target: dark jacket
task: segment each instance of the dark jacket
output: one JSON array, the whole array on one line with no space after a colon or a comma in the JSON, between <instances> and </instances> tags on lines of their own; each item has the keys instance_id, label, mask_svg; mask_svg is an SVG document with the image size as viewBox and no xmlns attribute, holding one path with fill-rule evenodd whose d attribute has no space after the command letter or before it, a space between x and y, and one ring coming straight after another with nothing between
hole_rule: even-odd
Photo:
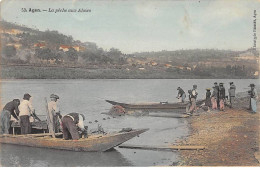
<instances>
[{"instance_id":1,"label":"dark jacket","mask_svg":"<svg viewBox=\"0 0 260 170\"><path fill-rule=\"evenodd\" d=\"M231 97L235 97L235 93L236 87L233 83L230 87L229 92L229 96Z\"/></svg>"},{"instance_id":2,"label":"dark jacket","mask_svg":"<svg viewBox=\"0 0 260 170\"><path fill-rule=\"evenodd\" d=\"M211 93L212 92L208 91L206 93L206 99L211 97Z\"/></svg>"},{"instance_id":3,"label":"dark jacket","mask_svg":"<svg viewBox=\"0 0 260 170\"><path fill-rule=\"evenodd\" d=\"M79 122L79 113L70 113L65 116L70 116L74 118L73 122L76 124L80 123Z\"/></svg>"},{"instance_id":4,"label":"dark jacket","mask_svg":"<svg viewBox=\"0 0 260 170\"><path fill-rule=\"evenodd\" d=\"M18 119L18 117L16 117L19 116L19 111L17 102L13 101L12 101L8 103L4 106L3 110L6 110L10 112L12 116L16 119ZM16 114L14 112L15 110ZM15 115L17 114L17 116Z\"/></svg>"},{"instance_id":5,"label":"dark jacket","mask_svg":"<svg viewBox=\"0 0 260 170\"><path fill-rule=\"evenodd\" d=\"M213 90L211 97L217 98L218 94L218 90L214 89Z\"/></svg>"},{"instance_id":6,"label":"dark jacket","mask_svg":"<svg viewBox=\"0 0 260 170\"><path fill-rule=\"evenodd\" d=\"M216 96L214 97L219 98L219 92L220 88L217 84L217 87L216 85L214 90L216 91Z\"/></svg>"},{"instance_id":7,"label":"dark jacket","mask_svg":"<svg viewBox=\"0 0 260 170\"><path fill-rule=\"evenodd\" d=\"M180 97L184 94L186 93L183 91L184 90L180 88L178 91L178 94Z\"/></svg>"},{"instance_id":8,"label":"dark jacket","mask_svg":"<svg viewBox=\"0 0 260 170\"><path fill-rule=\"evenodd\" d=\"M224 87L220 87L219 90L219 99L225 99L225 88Z\"/></svg>"}]
</instances>

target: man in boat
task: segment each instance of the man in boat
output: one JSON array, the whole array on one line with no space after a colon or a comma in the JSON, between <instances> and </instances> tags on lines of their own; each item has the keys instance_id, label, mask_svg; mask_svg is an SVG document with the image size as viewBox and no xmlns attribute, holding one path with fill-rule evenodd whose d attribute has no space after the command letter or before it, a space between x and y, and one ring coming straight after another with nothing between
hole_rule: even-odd
<instances>
[{"instance_id":1,"label":"man in boat","mask_svg":"<svg viewBox=\"0 0 260 170\"><path fill-rule=\"evenodd\" d=\"M184 103L186 96L186 95L183 89L179 87L177 89L178 91L177 98L182 100L180 101L183 103Z\"/></svg>"},{"instance_id":2,"label":"man in boat","mask_svg":"<svg viewBox=\"0 0 260 170\"><path fill-rule=\"evenodd\" d=\"M74 140L78 140L79 138L79 131L86 133L87 131L84 126L84 124L85 116L83 114L75 113L70 113L66 115L65 115L62 119L63 138L66 140L72 139Z\"/></svg>"},{"instance_id":3,"label":"man in boat","mask_svg":"<svg viewBox=\"0 0 260 170\"><path fill-rule=\"evenodd\" d=\"M20 104L20 100L18 99L14 99L14 100L9 102L5 105L1 114L0 120L1 118L0 124L1 122L0 127L0 134L9 134L10 123L11 115L18 121L19 111L18 107Z\"/></svg>"},{"instance_id":4,"label":"man in boat","mask_svg":"<svg viewBox=\"0 0 260 170\"><path fill-rule=\"evenodd\" d=\"M35 115L35 111L33 107L30 98L31 100L31 95L27 93L25 94L24 95L23 100L19 106L20 116L19 115L20 119L21 134L30 134L31 132L31 126L29 118L31 115Z\"/></svg>"},{"instance_id":5,"label":"man in boat","mask_svg":"<svg viewBox=\"0 0 260 170\"><path fill-rule=\"evenodd\" d=\"M57 105L57 101L59 98L59 96L54 94L51 94L50 97L51 101L48 104L48 109L50 120L50 125L49 123L50 129L51 131L52 129L54 133L58 133L60 130L60 124L59 119L63 118L62 117L60 113L60 110L58 106Z\"/></svg>"},{"instance_id":6,"label":"man in boat","mask_svg":"<svg viewBox=\"0 0 260 170\"><path fill-rule=\"evenodd\" d=\"M215 82L214 85L215 89L217 93L216 98L217 104L218 109L219 107L219 87L217 82Z\"/></svg>"},{"instance_id":7,"label":"man in boat","mask_svg":"<svg viewBox=\"0 0 260 170\"><path fill-rule=\"evenodd\" d=\"M196 99L198 94L197 91L197 85L193 85L193 89L191 91L190 95L191 105L189 110L187 114L192 114L195 110L196 112Z\"/></svg>"},{"instance_id":8,"label":"man in boat","mask_svg":"<svg viewBox=\"0 0 260 170\"><path fill-rule=\"evenodd\" d=\"M255 85L254 84L250 84L251 90L249 91L248 92L250 96L250 107L252 111L252 113L256 113L257 111L257 104L258 96L257 92L255 88Z\"/></svg>"},{"instance_id":9,"label":"man in boat","mask_svg":"<svg viewBox=\"0 0 260 170\"><path fill-rule=\"evenodd\" d=\"M231 109L234 102L235 94L236 87L233 82L230 82L230 87L228 91L229 91L229 99L230 103L230 107Z\"/></svg>"},{"instance_id":10,"label":"man in boat","mask_svg":"<svg viewBox=\"0 0 260 170\"><path fill-rule=\"evenodd\" d=\"M220 82L219 87L219 101L220 111L224 111L225 97L225 89L222 82L221 84Z\"/></svg>"}]
</instances>

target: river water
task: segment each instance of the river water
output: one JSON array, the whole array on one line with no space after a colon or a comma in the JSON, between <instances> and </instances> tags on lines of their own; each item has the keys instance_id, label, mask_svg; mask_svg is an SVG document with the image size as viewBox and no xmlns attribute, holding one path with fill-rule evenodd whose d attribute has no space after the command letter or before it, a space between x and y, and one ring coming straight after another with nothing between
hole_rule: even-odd
<instances>
[{"instance_id":1,"label":"river water","mask_svg":"<svg viewBox=\"0 0 260 170\"><path fill-rule=\"evenodd\" d=\"M44 97L49 98L50 94L54 93L60 96L59 105L60 105L62 114L73 112L83 113L86 117L85 125L89 126L89 130L96 130L99 123L107 132L116 131L126 127L139 128L149 128L150 130L126 142L127 144L150 145L158 145L162 146L173 144L178 140L186 137L189 133L187 119L173 118L166 118L142 116L143 117L130 116L112 117L100 113L109 111L111 105L105 102L106 99L116 101L128 103L149 102L177 102L176 96L178 86L182 87L186 92L191 89L193 84L198 84L198 98L203 99L205 96L206 88L212 88L214 81L223 82L227 90L229 86L228 82L233 81L237 87L237 92L241 92L249 89L248 85L251 83L259 84L259 80L243 80L239 79L233 80L213 80L187 79L183 80L177 79L165 79L161 80L155 79L129 79L125 80L119 79L114 80L104 79L96 80L3 80L1 83L1 101L3 105L15 98L22 99L24 92L33 95L32 102L37 114L42 115L41 118L45 118L45 108ZM161 166L174 164L179 161L178 152L162 151L156 151L116 148L111 151L100 153L90 153L66 151L38 148L2 144L0 154L1 166L89 166L93 167L108 166Z\"/></svg>"}]
</instances>

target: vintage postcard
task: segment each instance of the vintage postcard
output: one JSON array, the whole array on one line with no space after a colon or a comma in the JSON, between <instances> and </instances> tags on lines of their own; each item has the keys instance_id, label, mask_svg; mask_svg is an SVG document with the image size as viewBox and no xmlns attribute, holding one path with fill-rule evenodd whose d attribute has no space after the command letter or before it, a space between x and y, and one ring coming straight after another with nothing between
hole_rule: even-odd
<instances>
[{"instance_id":1,"label":"vintage postcard","mask_svg":"<svg viewBox=\"0 0 260 170\"><path fill-rule=\"evenodd\" d=\"M259 146L259 106L260 84L259 80L260 10L260 0L254 0L126 0L1 0L1 17L0 100L0 167L153 167L172 166L176 167L197 166L259 166L260 157Z\"/></svg>"}]
</instances>

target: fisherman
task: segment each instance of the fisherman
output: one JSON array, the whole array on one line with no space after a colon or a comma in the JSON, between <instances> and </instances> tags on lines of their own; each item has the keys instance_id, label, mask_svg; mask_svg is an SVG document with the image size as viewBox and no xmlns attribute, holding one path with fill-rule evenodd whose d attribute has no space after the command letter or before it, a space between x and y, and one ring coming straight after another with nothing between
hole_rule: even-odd
<instances>
[{"instance_id":1,"label":"fisherman","mask_svg":"<svg viewBox=\"0 0 260 170\"><path fill-rule=\"evenodd\" d=\"M228 91L229 91L229 98L230 104L230 108L234 107L233 106L235 95L236 86L235 86L233 82L230 82L230 87Z\"/></svg>"},{"instance_id":2,"label":"fisherman","mask_svg":"<svg viewBox=\"0 0 260 170\"><path fill-rule=\"evenodd\" d=\"M0 134L9 134L10 123L11 115L18 121L19 111L18 107L20 104L20 100L18 99L14 99L14 100L9 102L5 105L1 114L0 120L1 118L0 124L1 122L0 127Z\"/></svg>"},{"instance_id":3,"label":"fisherman","mask_svg":"<svg viewBox=\"0 0 260 170\"><path fill-rule=\"evenodd\" d=\"M220 107L219 102L219 87L217 82L214 83L214 84L216 92L217 92L216 98L217 104L218 109Z\"/></svg>"},{"instance_id":4,"label":"fisherman","mask_svg":"<svg viewBox=\"0 0 260 170\"><path fill-rule=\"evenodd\" d=\"M257 104L258 96L256 88L255 90L255 85L254 84L250 84L251 90L249 91L250 97L250 101L252 102L250 102L252 113L256 113L257 111Z\"/></svg>"},{"instance_id":5,"label":"fisherman","mask_svg":"<svg viewBox=\"0 0 260 170\"><path fill-rule=\"evenodd\" d=\"M79 132L77 131L83 131L81 132L86 133L87 130L85 129L84 124L85 116L83 114L75 113L70 113L66 115L62 118L62 120L63 136L65 140L73 139L74 140L78 140L79 138Z\"/></svg>"},{"instance_id":6,"label":"fisherman","mask_svg":"<svg viewBox=\"0 0 260 170\"><path fill-rule=\"evenodd\" d=\"M181 99L181 102L184 103L186 97L186 93L184 92L182 88L178 87L177 89L178 91L177 97L175 98Z\"/></svg>"},{"instance_id":7,"label":"fisherman","mask_svg":"<svg viewBox=\"0 0 260 170\"><path fill-rule=\"evenodd\" d=\"M215 110L217 109L217 99L218 91L216 87L214 85L213 90L211 97L211 101L212 109Z\"/></svg>"},{"instance_id":8,"label":"fisherman","mask_svg":"<svg viewBox=\"0 0 260 170\"><path fill-rule=\"evenodd\" d=\"M58 106L57 105L57 101L59 98L59 96L54 94L51 94L50 97L51 101L48 104L48 110L50 118L50 122L49 127L50 125L50 131L54 130L53 131L54 133L58 133L60 130L60 124L59 119L63 118L62 117L60 113L60 110ZM52 133L51 131L50 133Z\"/></svg>"},{"instance_id":9,"label":"fisherman","mask_svg":"<svg viewBox=\"0 0 260 170\"><path fill-rule=\"evenodd\" d=\"M27 134L31 133L31 126L29 118L31 115L35 115L35 111L30 100L31 99L31 95L27 93L25 93L23 99L24 99L19 106L20 116L20 120L21 134Z\"/></svg>"},{"instance_id":10,"label":"fisherman","mask_svg":"<svg viewBox=\"0 0 260 170\"><path fill-rule=\"evenodd\" d=\"M206 90L206 95L205 106L208 106L208 111L211 106L211 91L210 90L212 89L208 88Z\"/></svg>"},{"instance_id":11,"label":"fisherman","mask_svg":"<svg viewBox=\"0 0 260 170\"><path fill-rule=\"evenodd\" d=\"M198 94L196 88L197 90L197 85L193 85L193 89L191 90L190 97L191 105L189 110L187 114L191 114L194 113L192 112L197 110L196 107L196 99Z\"/></svg>"},{"instance_id":12,"label":"fisherman","mask_svg":"<svg viewBox=\"0 0 260 170\"><path fill-rule=\"evenodd\" d=\"M219 103L220 109L219 107L220 111L224 111L225 97L225 89L222 82L221 84L220 82L219 87Z\"/></svg>"}]
</instances>

